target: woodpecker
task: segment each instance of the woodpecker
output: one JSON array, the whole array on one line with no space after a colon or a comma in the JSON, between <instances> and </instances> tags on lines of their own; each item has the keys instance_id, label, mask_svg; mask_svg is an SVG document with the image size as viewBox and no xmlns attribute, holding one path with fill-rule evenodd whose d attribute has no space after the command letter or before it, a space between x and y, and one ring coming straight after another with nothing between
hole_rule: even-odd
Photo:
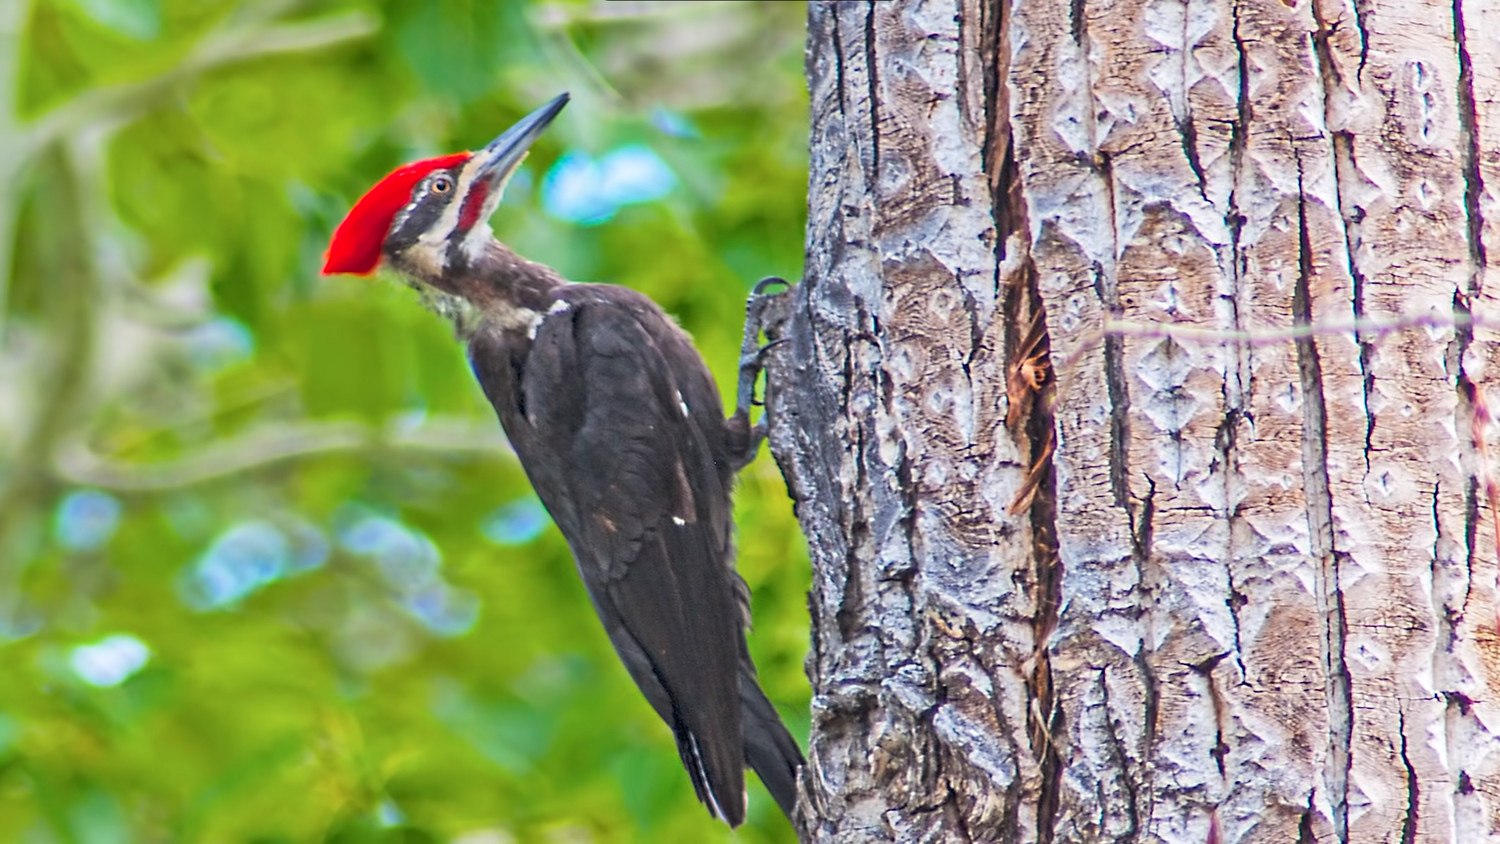
<instances>
[{"instance_id":1,"label":"woodpecker","mask_svg":"<svg viewBox=\"0 0 1500 844\"><path fill-rule=\"evenodd\" d=\"M359 199L333 234L322 273L369 275L383 262L436 299L439 309L459 319L472 369L538 495L567 541L587 591L618 657L649 703L670 728L698 798L718 818L736 827L745 816L744 767L753 767L788 818L792 814L802 753L762 690L746 646L749 593L733 564L731 490L735 474L756 454L764 431L749 423L757 366L755 321L748 320L736 413L727 419L709 370L686 333L648 297L625 287L565 281L554 269L523 258L494 238L488 222L509 179L533 143L569 101L566 92L530 114L480 150L425 159L396 168Z\"/></svg>"}]
</instances>

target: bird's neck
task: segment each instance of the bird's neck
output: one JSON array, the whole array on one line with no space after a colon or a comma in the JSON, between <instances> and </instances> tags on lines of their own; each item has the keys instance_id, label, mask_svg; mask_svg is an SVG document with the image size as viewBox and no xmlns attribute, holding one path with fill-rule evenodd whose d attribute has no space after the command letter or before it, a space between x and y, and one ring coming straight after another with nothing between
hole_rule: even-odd
<instances>
[{"instance_id":1,"label":"bird's neck","mask_svg":"<svg viewBox=\"0 0 1500 844\"><path fill-rule=\"evenodd\" d=\"M542 264L527 260L497 241L491 240L478 256L467 265L454 271L432 286L442 293L461 300L462 304L429 303L438 311L453 320L461 334L468 334L481 323L488 323L504 330L527 331L551 305L557 290L567 283L555 270Z\"/></svg>"}]
</instances>

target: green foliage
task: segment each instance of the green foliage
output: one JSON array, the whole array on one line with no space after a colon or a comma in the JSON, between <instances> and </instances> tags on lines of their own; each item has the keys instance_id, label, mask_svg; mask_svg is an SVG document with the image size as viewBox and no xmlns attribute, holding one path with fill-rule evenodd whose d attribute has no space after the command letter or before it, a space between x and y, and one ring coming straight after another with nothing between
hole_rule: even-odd
<instances>
[{"instance_id":1,"label":"green foliage","mask_svg":"<svg viewBox=\"0 0 1500 844\"><path fill-rule=\"evenodd\" d=\"M792 832L756 782L746 829L732 837L696 803L667 731L629 682L598 626L561 538L544 517L471 377L452 329L395 281L318 277L328 233L364 188L405 159L479 145L564 88L575 100L537 147L492 224L502 240L575 278L628 284L659 299L694 335L727 391L732 384L745 292L760 275L799 273L806 171L800 3L729 4L358 0L10 0L0 12L0 164L0 842L231 841L785 841ZM739 490L740 568L755 593L753 648L768 692L805 736L806 554L776 467L765 455L743 474Z\"/></svg>"}]
</instances>

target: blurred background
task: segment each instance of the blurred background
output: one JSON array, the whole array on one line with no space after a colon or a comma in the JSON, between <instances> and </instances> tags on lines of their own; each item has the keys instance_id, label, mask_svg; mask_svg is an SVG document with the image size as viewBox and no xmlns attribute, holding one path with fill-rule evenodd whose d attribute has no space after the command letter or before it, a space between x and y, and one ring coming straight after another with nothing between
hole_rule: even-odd
<instances>
[{"instance_id":1,"label":"blurred background","mask_svg":"<svg viewBox=\"0 0 1500 844\"><path fill-rule=\"evenodd\" d=\"M513 182L492 226L503 241L575 279L627 284L651 295L688 327L729 392L747 288L762 275L798 276L802 259L807 137L802 3L459 0L0 0L0 842L440 841L445 842L792 841L792 832L753 776L748 827L732 836L696 803L668 733L615 662L559 537L510 454L449 326L392 279L319 278L327 235L360 193L399 162L480 145L562 89L575 97ZM738 488L740 568L755 593L752 645L765 686L799 739L806 738L807 557L779 474L764 450Z\"/></svg>"}]
</instances>

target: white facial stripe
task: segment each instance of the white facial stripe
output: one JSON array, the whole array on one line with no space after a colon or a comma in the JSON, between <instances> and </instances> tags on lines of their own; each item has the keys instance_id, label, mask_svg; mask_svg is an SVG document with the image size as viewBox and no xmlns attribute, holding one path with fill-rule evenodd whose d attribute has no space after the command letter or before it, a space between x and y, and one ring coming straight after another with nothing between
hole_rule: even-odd
<instances>
[{"instance_id":1,"label":"white facial stripe","mask_svg":"<svg viewBox=\"0 0 1500 844\"><path fill-rule=\"evenodd\" d=\"M388 233L395 231L401 228L418 205L422 197L426 194L430 187L431 175L422 181L412 193L412 198L403 208L399 210Z\"/></svg>"},{"instance_id":2,"label":"white facial stripe","mask_svg":"<svg viewBox=\"0 0 1500 844\"><path fill-rule=\"evenodd\" d=\"M440 251L456 228L463 201L480 167L479 158L471 157L460 170L454 194L454 199L443 212L436 224L421 235L418 240ZM445 250L441 260L446 264ZM424 191L428 183L424 181Z\"/></svg>"}]
</instances>

